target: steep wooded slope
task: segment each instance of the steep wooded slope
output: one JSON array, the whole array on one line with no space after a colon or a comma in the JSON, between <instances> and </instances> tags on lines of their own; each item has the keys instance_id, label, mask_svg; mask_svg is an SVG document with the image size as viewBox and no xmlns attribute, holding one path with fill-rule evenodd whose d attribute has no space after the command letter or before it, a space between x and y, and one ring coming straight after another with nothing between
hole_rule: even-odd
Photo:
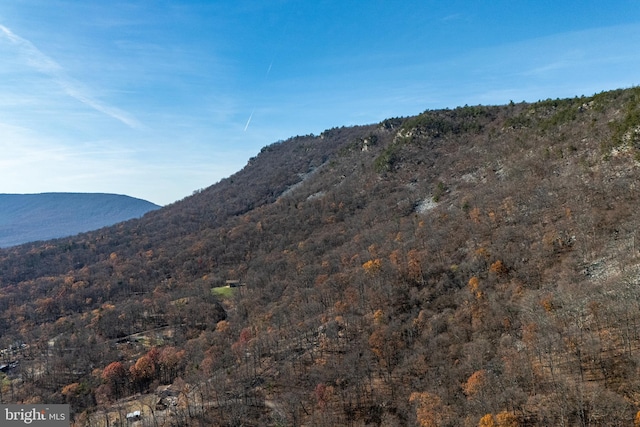
<instances>
[{"instance_id":1,"label":"steep wooded slope","mask_svg":"<svg viewBox=\"0 0 640 427\"><path fill-rule=\"evenodd\" d=\"M219 425L478 425L481 419L488 425L629 425L640 407L638 374L640 338L637 227L640 90L633 88L573 99L435 111L369 126L328 130L319 136L298 137L267 147L239 173L178 203L116 227L61 240L0 251L2 348L24 341L20 367L8 373L16 385L2 394L4 400L70 401L80 424L89 424L88 408L109 408L114 400L173 381L182 392L180 423ZM210 290L228 280L242 280L234 295L219 303Z\"/></svg>"}]
</instances>

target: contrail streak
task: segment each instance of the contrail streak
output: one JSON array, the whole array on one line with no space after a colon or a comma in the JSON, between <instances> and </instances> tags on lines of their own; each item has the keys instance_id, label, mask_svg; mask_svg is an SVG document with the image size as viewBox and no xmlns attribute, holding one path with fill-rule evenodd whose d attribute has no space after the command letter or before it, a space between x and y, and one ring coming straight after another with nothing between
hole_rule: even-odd
<instances>
[{"instance_id":1,"label":"contrail streak","mask_svg":"<svg viewBox=\"0 0 640 427\"><path fill-rule=\"evenodd\" d=\"M0 24L0 37L4 36L7 39L13 44L17 46L21 54L26 57L28 65L41 72L50 76L64 91L69 96L97 111L109 116L119 121L132 128L140 128L141 124L134 118L125 112L117 108L104 103L88 95L86 91L82 89L82 85L67 76L61 66L41 51L28 40L17 35L8 28Z\"/></svg>"},{"instance_id":2,"label":"contrail streak","mask_svg":"<svg viewBox=\"0 0 640 427\"><path fill-rule=\"evenodd\" d=\"M245 133L249 125L253 115L255 111L255 108L253 109L248 119L244 128Z\"/></svg>"},{"instance_id":3,"label":"contrail streak","mask_svg":"<svg viewBox=\"0 0 640 427\"><path fill-rule=\"evenodd\" d=\"M273 59L272 59L265 74L264 79L262 84L264 87L264 82L266 82L272 68L274 61ZM245 125L244 130L246 132L256 108L254 107Z\"/></svg>"}]
</instances>

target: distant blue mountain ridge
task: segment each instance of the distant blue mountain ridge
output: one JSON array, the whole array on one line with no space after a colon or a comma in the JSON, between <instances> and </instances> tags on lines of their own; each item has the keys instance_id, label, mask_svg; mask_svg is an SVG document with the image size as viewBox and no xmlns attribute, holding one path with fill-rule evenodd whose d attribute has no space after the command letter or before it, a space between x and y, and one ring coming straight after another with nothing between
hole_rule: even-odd
<instances>
[{"instance_id":1,"label":"distant blue mountain ridge","mask_svg":"<svg viewBox=\"0 0 640 427\"><path fill-rule=\"evenodd\" d=\"M41 193L39 194L0 194L0 248L12 246L34 241L46 240L74 235L79 233L98 229L131 219L141 217L146 213L161 207L148 201L124 195L100 193Z\"/></svg>"}]
</instances>

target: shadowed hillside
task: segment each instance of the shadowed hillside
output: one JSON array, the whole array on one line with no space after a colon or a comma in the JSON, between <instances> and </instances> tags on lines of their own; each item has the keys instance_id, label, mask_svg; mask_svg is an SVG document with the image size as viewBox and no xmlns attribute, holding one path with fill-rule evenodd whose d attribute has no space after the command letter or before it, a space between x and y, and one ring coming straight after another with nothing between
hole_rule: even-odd
<instances>
[{"instance_id":1,"label":"shadowed hillside","mask_svg":"<svg viewBox=\"0 0 640 427\"><path fill-rule=\"evenodd\" d=\"M300 136L266 147L238 173L177 203L116 226L53 241L0 250L0 345L5 362L0 398L6 402L36 401L71 404L77 425L107 425L130 410L141 410L149 425L458 426L591 426L632 425L640 406L640 260L636 241L640 147L640 89L636 88L571 99L429 111L413 117L389 119L374 125L327 130L318 136Z\"/></svg>"},{"instance_id":2,"label":"shadowed hillside","mask_svg":"<svg viewBox=\"0 0 640 427\"><path fill-rule=\"evenodd\" d=\"M0 247L6 247L32 241L45 240L73 235L78 233L97 229L130 219L139 217L152 210L159 209L157 205L146 201L122 195L93 193L43 193L41 194L0 194Z\"/></svg>"}]
</instances>

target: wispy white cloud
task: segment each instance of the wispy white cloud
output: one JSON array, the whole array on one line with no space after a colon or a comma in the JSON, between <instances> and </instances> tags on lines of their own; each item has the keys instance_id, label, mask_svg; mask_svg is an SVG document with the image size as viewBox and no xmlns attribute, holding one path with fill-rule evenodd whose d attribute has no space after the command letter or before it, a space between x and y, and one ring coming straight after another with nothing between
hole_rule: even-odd
<instances>
[{"instance_id":1,"label":"wispy white cloud","mask_svg":"<svg viewBox=\"0 0 640 427\"><path fill-rule=\"evenodd\" d=\"M559 60L533 68L522 73L523 75L528 76L542 76L547 74L551 72L556 72L560 70L572 68L576 66L576 61L572 61L564 59L559 59Z\"/></svg>"},{"instance_id":2,"label":"wispy white cloud","mask_svg":"<svg viewBox=\"0 0 640 427\"><path fill-rule=\"evenodd\" d=\"M64 70L58 63L38 49L35 45L28 40L19 36L5 26L0 24L0 36L14 45L25 58L28 66L51 77L56 84L69 96L91 108L115 119L134 129L142 127L141 123L134 117L128 113L116 107L110 105L99 100L92 96L88 90L79 82L68 76Z\"/></svg>"},{"instance_id":3,"label":"wispy white cloud","mask_svg":"<svg viewBox=\"0 0 640 427\"><path fill-rule=\"evenodd\" d=\"M463 18L462 14L458 13L454 13L443 17L441 20L443 22L458 21L463 19Z\"/></svg>"}]
</instances>

